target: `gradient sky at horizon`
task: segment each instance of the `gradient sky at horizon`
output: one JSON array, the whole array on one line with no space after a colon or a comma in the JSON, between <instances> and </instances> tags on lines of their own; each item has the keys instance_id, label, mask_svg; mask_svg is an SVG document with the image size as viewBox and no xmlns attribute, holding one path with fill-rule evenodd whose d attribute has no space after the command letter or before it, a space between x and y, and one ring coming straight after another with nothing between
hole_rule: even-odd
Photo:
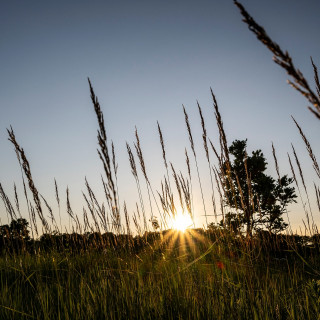
<instances>
[{"instance_id":1,"label":"gradient sky at horizon","mask_svg":"<svg viewBox=\"0 0 320 320\"><path fill-rule=\"evenodd\" d=\"M96 137L97 123L90 99L87 77L90 77L103 110L109 139L114 141L119 165L119 183L121 202L126 200L129 208L133 208L138 198L125 147L126 140L133 146L135 125L138 129L149 176L155 190L160 190L160 181L165 173L156 125L158 120L163 131L168 157L178 171L187 172L184 160L184 147L189 147L182 109L183 103L188 111L200 163L200 169L205 189L211 190L201 138L201 128L196 101L203 107L209 137L217 144L218 140L210 92L211 86L218 101L229 143L235 139L248 139L248 150L262 149L269 162L268 174L275 176L271 145L272 140L277 152L281 174L290 174L286 152L291 153L291 141L295 146L302 164L309 191L313 194L313 181L320 184L301 138L290 116L294 116L303 129L313 148L315 155L319 157L319 121L306 109L307 101L286 84L287 74L272 61L272 55L247 28L232 1L49 1L13 1L0 3L0 58L1 64L0 87L0 182L13 201L13 182L17 184L22 203L23 193L20 171L13 147L7 139L6 129L12 124L18 141L26 151L37 188L56 210L53 179L57 180L64 205L66 186L70 187L71 205L81 218L84 201L80 192L85 190L85 176L102 202L103 198L100 174L104 172L96 151L97 145ZM243 0L242 3L253 17L282 48L288 50L297 66L313 86L313 76L310 55L320 67L319 18L320 2L316 0L305 2L296 0L266 1ZM299 204L292 206L289 213L294 229L303 223L304 215L300 199ZM311 200L316 221L320 227L319 213L312 195ZM0 216L2 223L8 223L2 202ZM195 192L197 212L201 211L200 195ZM198 213L197 225L201 226L204 222ZM199 189L194 175L193 187ZM210 193L205 196L209 207ZM63 212L66 225L68 219Z\"/></svg>"}]
</instances>

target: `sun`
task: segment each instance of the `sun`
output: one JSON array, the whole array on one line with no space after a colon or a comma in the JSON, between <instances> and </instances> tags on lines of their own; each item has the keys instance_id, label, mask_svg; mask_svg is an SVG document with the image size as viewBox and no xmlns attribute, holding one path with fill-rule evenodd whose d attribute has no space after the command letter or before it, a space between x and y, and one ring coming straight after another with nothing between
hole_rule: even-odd
<instances>
[{"instance_id":1,"label":"sun","mask_svg":"<svg viewBox=\"0 0 320 320\"><path fill-rule=\"evenodd\" d=\"M172 219L172 228L182 232L185 232L187 228L191 227L193 223L192 219L191 219L190 215L182 212L178 212Z\"/></svg>"}]
</instances>

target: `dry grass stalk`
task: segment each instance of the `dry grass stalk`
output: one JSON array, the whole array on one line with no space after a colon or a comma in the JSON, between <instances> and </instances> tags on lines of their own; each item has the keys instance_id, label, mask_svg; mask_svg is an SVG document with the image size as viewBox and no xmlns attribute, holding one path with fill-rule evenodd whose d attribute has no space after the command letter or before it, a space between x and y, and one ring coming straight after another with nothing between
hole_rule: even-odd
<instances>
[{"instance_id":1,"label":"dry grass stalk","mask_svg":"<svg viewBox=\"0 0 320 320\"><path fill-rule=\"evenodd\" d=\"M31 172L30 166L23 149L20 146L16 140L16 138L13 130L11 126L9 131L9 129L7 129L7 131L9 136L8 140L14 145L16 153L18 156L18 160L22 159L22 168L26 177L28 181L29 188L33 196L33 199L36 206L36 210L39 217L42 223L43 228L47 232L49 232L49 226L43 214L39 194L37 189L34 184Z\"/></svg>"},{"instance_id":2,"label":"dry grass stalk","mask_svg":"<svg viewBox=\"0 0 320 320\"><path fill-rule=\"evenodd\" d=\"M292 118L296 125L303 140L305 144L310 157L311 158L313 163L313 167L318 177L320 178L320 169L315 156L313 152L310 144L308 140L304 134L301 128L294 118L292 116Z\"/></svg>"},{"instance_id":3,"label":"dry grass stalk","mask_svg":"<svg viewBox=\"0 0 320 320\"><path fill-rule=\"evenodd\" d=\"M314 182L314 186L316 195L317 203L319 211L320 213L320 189L318 188L317 187Z\"/></svg>"},{"instance_id":4,"label":"dry grass stalk","mask_svg":"<svg viewBox=\"0 0 320 320\"><path fill-rule=\"evenodd\" d=\"M275 150L273 142L272 143L272 152L275 164L275 166L278 177L279 184L281 185L281 181L279 168L277 159Z\"/></svg>"},{"instance_id":5,"label":"dry grass stalk","mask_svg":"<svg viewBox=\"0 0 320 320\"><path fill-rule=\"evenodd\" d=\"M220 170L221 174L218 175L222 178L223 188L228 185L231 190L232 195L231 199L225 191L227 201L231 204L233 202L236 209L238 211L236 198L235 193L235 187L231 175L231 169L229 153L228 144L226 136L224 129L223 123L216 98L213 92L212 88L210 88L211 93L213 101L213 105L215 110L215 117L219 132L219 137L221 152L221 156L219 157L216 150L213 145L211 141L210 142L212 148L219 161Z\"/></svg>"},{"instance_id":6,"label":"dry grass stalk","mask_svg":"<svg viewBox=\"0 0 320 320\"><path fill-rule=\"evenodd\" d=\"M59 193L58 187L56 179L54 179L55 189L55 195L58 206L59 214L60 229L62 233L62 227L61 212L60 202Z\"/></svg>"},{"instance_id":7,"label":"dry grass stalk","mask_svg":"<svg viewBox=\"0 0 320 320\"><path fill-rule=\"evenodd\" d=\"M16 208L20 218L22 218L21 212L20 209L19 200L16 187L16 185L14 182L14 188L15 202Z\"/></svg>"},{"instance_id":8,"label":"dry grass stalk","mask_svg":"<svg viewBox=\"0 0 320 320\"><path fill-rule=\"evenodd\" d=\"M252 191L251 174L248 169L247 164L247 152L245 152L244 164L246 175L247 184L248 190L249 199L248 200L249 202L246 207L247 210L245 211L247 215L247 235L250 235L251 237L253 222L253 215L255 211L254 198L253 192ZM251 210L250 208L251 205Z\"/></svg>"},{"instance_id":9,"label":"dry grass stalk","mask_svg":"<svg viewBox=\"0 0 320 320\"><path fill-rule=\"evenodd\" d=\"M223 170L223 164L222 157L218 155L218 154L215 147L214 146L211 140L209 139L210 144L213 151L217 159L218 159L219 165L220 170Z\"/></svg>"},{"instance_id":10,"label":"dry grass stalk","mask_svg":"<svg viewBox=\"0 0 320 320\"><path fill-rule=\"evenodd\" d=\"M131 171L135 179L137 187L139 198L141 208L143 216L144 226L144 231L147 231L147 222L144 204L138 175L135 161L134 156L130 147L128 143L126 143L127 151L129 158L130 165L131 167Z\"/></svg>"},{"instance_id":11,"label":"dry grass stalk","mask_svg":"<svg viewBox=\"0 0 320 320\"><path fill-rule=\"evenodd\" d=\"M280 172L278 164L278 162L276 154L276 150L275 150L273 142L272 143L272 152L275 164L276 171L278 176L278 182L281 188L282 184L281 181ZM287 209L285 209L290 230L292 234L292 230L290 221Z\"/></svg>"},{"instance_id":12,"label":"dry grass stalk","mask_svg":"<svg viewBox=\"0 0 320 320\"><path fill-rule=\"evenodd\" d=\"M318 97L320 97L320 85L318 73L318 70L315 64L314 63L312 58L311 57L311 61L314 71L314 78L316 86L316 90L317 90Z\"/></svg>"},{"instance_id":13,"label":"dry grass stalk","mask_svg":"<svg viewBox=\"0 0 320 320\"><path fill-rule=\"evenodd\" d=\"M191 195L190 190L189 183L188 179L184 178L181 172L180 171L179 180L180 184L182 192L183 192L186 208L193 222L194 227L195 226L194 217L191 204Z\"/></svg>"},{"instance_id":14,"label":"dry grass stalk","mask_svg":"<svg viewBox=\"0 0 320 320\"><path fill-rule=\"evenodd\" d=\"M91 206L94 214L96 213L100 220L100 223L105 232L108 232L108 226L106 218L106 214L105 209L103 203L100 207L100 205L96 198L94 193L91 188L86 178L85 179L85 183L91 202ZM117 222L115 217L114 220L114 224L118 223Z\"/></svg>"},{"instance_id":15,"label":"dry grass stalk","mask_svg":"<svg viewBox=\"0 0 320 320\"><path fill-rule=\"evenodd\" d=\"M230 162L228 146L226 135L224 130L223 123L220 112L219 111L218 104L215 96L211 87L210 89L213 101L213 105L215 110L215 115L218 128L219 129L220 139L222 146L222 150L224 158L225 158L228 169L230 169Z\"/></svg>"},{"instance_id":16,"label":"dry grass stalk","mask_svg":"<svg viewBox=\"0 0 320 320\"><path fill-rule=\"evenodd\" d=\"M169 178L168 166L166 156L165 146L162 132L160 127L159 122L157 122L159 137L162 150L162 154L164 163L166 170L167 177L169 189L171 191L170 179Z\"/></svg>"},{"instance_id":17,"label":"dry grass stalk","mask_svg":"<svg viewBox=\"0 0 320 320\"><path fill-rule=\"evenodd\" d=\"M216 168L212 168L214 173L217 188L219 195L220 201L220 205L222 220L223 225L225 221L224 216L223 196L222 194L221 187L219 186L223 186L223 185L220 178L218 170ZM225 190L222 187L223 191Z\"/></svg>"},{"instance_id":18,"label":"dry grass stalk","mask_svg":"<svg viewBox=\"0 0 320 320\"><path fill-rule=\"evenodd\" d=\"M97 220L96 215L94 211L94 208L93 203L90 203L87 197L84 193L82 193L87 205L89 211L91 215L94 222L94 224L96 228L96 229L99 233L101 232L99 224ZM89 226L89 223L88 224Z\"/></svg>"},{"instance_id":19,"label":"dry grass stalk","mask_svg":"<svg viewBox=\"0 0 320 320\"><path fill-rule=\"evenodd\" d=\"M116 162L115 150L113 141L111 141L112 151L112 160L113 168L115 176L115 181L116 187L117 197L118 205L120 202L119 196L118 183L118 164Z\"/></svg>"},{"instance_id":20,"label":"dry grass stalk","mask_svg":"<svg viewBox=\"0 0 320 320\"><path fill-rule=\"evenodd\" d=\"M302 169L300 163L300 162L297 155L294 147L293 144L291 144L293 151L296 163L298 167L300 177L306 194L309 208L310 213L313 221L314 221L312 212L310 202L308 193L305 182Z\"/></svg>"},{"instance_id":21,"label":"dry grass stalk","mask_svg":"<svg viewBox=\"0 0 320 320\"><path fill-rule=\"evenodd\" d=\"M130 236L131 235L130 222L128 213L125 201L124 203L124 210L126 225L127 230L126 230L128 235Z\"/></svg>"},{"instance_id":22,"label":"dry grass stalk","mask_svg":"<svg viewBox=\"0 0 320 320\"><path fill-rule=\"evenodd\" d=\"M145 164L142 151L139 137L138 133L137 128L135 128L135 132L136 140L135 147L139 161L141 170L142 171L145 178L150 206L151 215L151 219L150 220L154 227L153 221L157 220L153 213L153 209L152 205L150 191L151 193L154 201L156 205L157 209L162 221L162 223L164 223L162 215L156 199L149 179L147 175Z\"/></svg>"},{"instance_id":23,"label":"dry grass stalk","mask_svg":"<svg viewBox=\"0 0 320 320\"><path fill-rule=\"evenodd\" d=\"M293 165L289 154L287 153L290 166L293 177L294 180L298 190L299 196L301 200L302 205L307 219L308 222L309 220L309 214L307 210L304 202L302 196L299 183L298 182Z\"/></svg>"},{"instance_id":24,"label":"dry grass stalk","mask_svg":"<svg viewBox=\"0 0 320 320\"><path fill-rule=\"evenodd\" d=\"M103 164L104 170L107 178L107 182L104 186L106 192L107 199L111 201L111 210L112 214L116 221L115 225L115 229L119 231L121 223L120 218L120 208L118 202L118 195L116 186L113 175L116 174L112 172L111 159L109 153L107 141L107 137L104 123L104 119L102 111L98 99L95 94L89 78L88 80L91 94L91 98L97 118L99 127L98 134L98 143L100 147L98 151L99 156ZM114 171L116 171L116 167Z\"/></svg>"},{"instance_id":25,"label":"dry grass stalk","mask_svg":"<svg viewBox=\"0 0 320 320\"><path fill-rule=\"evenodd\" d=\"M94 232L93 228L91 227L89 222L87 213L84 207L83 208L83 214L84 228L84 232L88 232L90 229L92 233L93 232Z\"/></svg>"},{"instance_id":26,"label":"dry grass stalk","mask_svg":"<svg viewBox=\"0 0 320 320\"><path fill-rule=\"evenodd\" d=\"M135 130L136 141L135 145L134 143L135 147L139 161L141 169L142 172L147 183L148 184L150 183L147 174L145 164L142 151L139 137L138 132L136 127Z\"/></svg>"},{"instance_id":27,"label":"dry grass stalk","mask_svg":"<svg viewBox=\"0 0 320 320\"><path fill-rule=\"evenodd\" d=\"M33 203L29 202L30 213L30 217L31 225L33 225L33 227L37 236L39 235L37 225L35 209L32 204Z\"/></svg>"},{"instance_id":28,"label":"dry grass stalk","mask_svg":"<svg viewBox=\"0 0 320 320\"><path fill-rule=\"evenodd\" d=\"M192 212L194 212L193 199L193 189L192 180L190 164L189 156L188 155L186 147L185 150L185 156L187 167L188 174L190 183L190 188L191 200L191 204Z\"/></svg>"},{"instance_id":29,"label":"dry grass stalk","mask_svg":"<svg viewBox=\"0 0 320 320\"><path fill-rule=\"evenodd\" d=\"M71 219L75 222L76 226L76 230L79 230L80 232L81 228L79 221L73 211L71 207L69 195L69 189L67 186L66 192L67 198L66 202L67 208L67 212ZM73 230L73 226L72 224L72 228Z\"/></svg>"},{"instance_id":30,"label":"dry grass stalk","mask_svg":"<svg viewBox=\"0 0 320 320\"><path fill-rule=\"evenodd\" d=\"M202 185L201 181L200 176L198 165L197 158L194 146L193 138L189 121L188 115L186 111L184 106L183 105L183 110L185 117L185 122L187 127L191 149L192 149L196 165L197 172L198 178L201 194L204 212L206 222L206 226L208 226L208 221L206 208L204 198Z\"/></svg>"},{"instance_id":31,"label":"dry grass stalk","mask_svg":"<svg viewBox=\"0 0 320 320\"><path fill-rule=\"evenodd\" d=\"M14 209L11 203L2 186L0 182L0 196L5 206L6 211L9 216L8 217L9 222L11 220L17 219L17 217ZM10 220L9 218L10 215Z\"/></svg>"},{"instance_id":32,"label":"dry grass stalk","mask_svg":"<svg viewBox=\"0 0 320 320\"><path fill-rule=\"evenodd\" d=\"M176 210L174 203L173 195L169 189L168 183L166 177L164 177L164 184L161 180L161 195L160 192L157 192L159 196L163 211L167 216L172 216L170 215L175 214ZM166 222L166 217L164 217L164 221Z\"/></svg>"},{"instance_id":33,"label":"dry grass stalk","mask_svg":"<svg viewBox=\"0 0 320 320\"><path fill-rule=\"evenodd\" d=\"M173 163L170 163L173 174L173 176L176 186L178 193L181 206L181 207L184 212L184 206L182 198L182 192L179 181L178 177L174 168L172 164ZM177 211L173 211L172 213L174 217L175 216L176 212Z\"/></svg>"},{"instance_id":34,"label":"dry grass stalk","mask_svg":"<svg viewBox=\"0 0 320 320\"><path fill-rule=\"evenodd\" d=\"M166 157L165 147L164 144L163 135L158 121L157 123L159 136L160 142L162 149L162 154L164 162L166 168L168 168Z\"/></svg>"},{"instance_id":35,"label":"dry grass stalk","mask_svg":"<svg viewBox=\"0 0 320 320\"><path fill-rule=\"evenodd\" d=\"M242 5L238 1L234 1L235 5L239 8L241 13L244 18L243 20L248 26L250 31L251 31L257 36L258 40L264 44L274 55L273 60L284 69L285 69L292 80L288 80L288 83L295 89L303 95L312 105L312 107L308 107L311 112L320 120L320 98L319 91L320 89L318 76L317 69L312 60L311 60L314 70L314 74L317 90L318 95L312 91L307 81L301 72L294 65L292 59L287 51L285 52L281 49L279 45L270 38L266 32L249 14Z\"/></svg>"},{"instance_id":36,"label":"dry grass stalk","mask_svg":"<svg viewBox=\"0 0 320 320\"><path fill-rule=\"evenodd\" d=\"M201 121L201 124L203 132L202 136L203 140L204 150L205 148L206 157L208 164L209 169L211 186L212 192L211 197L213 208L214 213L216 222L217 224L217 219L216 204L214 192L213 179L212 175L210 158L209 153L207 139L207 133L205 125L204 116L203 118L202 110L198 101L197 102L198 108Z\"/></svg>"},{"instance_id":37,"label":"dry grass stalk","mask_svg":"<svg viewBox=\"0 0 320 320\"><path fill-rule=\"evenodd\" d=\"M57 224L56 220L54 216L53 211L51 207L43 196L40 193L40 196L45 204L46 208L47 207L49 214L49 218L51 219L51 223L55 226L57 232L58 230L59 232L59 228Z\"/></svg>"}]
</instances>

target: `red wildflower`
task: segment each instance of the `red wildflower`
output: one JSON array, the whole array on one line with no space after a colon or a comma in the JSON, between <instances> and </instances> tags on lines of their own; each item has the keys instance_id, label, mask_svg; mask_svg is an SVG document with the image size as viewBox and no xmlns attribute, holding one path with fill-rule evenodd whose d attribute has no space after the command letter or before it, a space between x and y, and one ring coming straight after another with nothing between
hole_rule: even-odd
<instances>
[{"instance_id":1,"label":"red wildflower","mask_svg":"<svg viewBox=\"0 0 320 320\"><path fill-rule=\"evenodd\" d=\"M225 267L223 263L224 262L219 261L217 262L216 263L217 267L221 270L225 269Z\"/></svg>"}]
</instances>

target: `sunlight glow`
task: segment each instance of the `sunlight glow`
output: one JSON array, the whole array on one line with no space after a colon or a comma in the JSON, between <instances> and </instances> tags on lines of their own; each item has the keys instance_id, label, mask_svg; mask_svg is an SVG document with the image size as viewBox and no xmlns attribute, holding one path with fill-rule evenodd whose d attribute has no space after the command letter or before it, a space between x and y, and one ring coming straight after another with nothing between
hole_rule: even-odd
<instances>
[{"instance_id":1,"label":"sunlight glow","mask_svg":"<svg viewBox=\"0 0 320 320\"><path fill-rule=\"evenodd\" d=\"M172 220L172 228L180 231L185 232L186 229L191 227L193 223L192 219L191 219L190 215L182 212L178 212Z\"/></svg>"}]
</instances>

